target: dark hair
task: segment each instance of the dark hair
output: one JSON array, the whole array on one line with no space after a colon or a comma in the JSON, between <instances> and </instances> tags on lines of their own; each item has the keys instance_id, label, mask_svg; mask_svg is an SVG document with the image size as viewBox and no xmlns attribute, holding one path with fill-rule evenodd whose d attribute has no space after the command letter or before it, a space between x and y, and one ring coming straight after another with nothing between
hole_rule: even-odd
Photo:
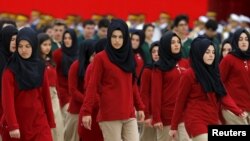
<instances>
[{"instance_id":1,"label":"dark hair","mask_svg":"<svg viewBox=\"0 0 250 141\"><path fill-rule=\"evenodd\" d=\"M54 62L52 54L52 50L50 50L49 54L45 56L47 57L45 58L43 58L42 55L41 49L41 45L44 41L49 40L51 41L51 38L45 33L40 33L37 35L38 39L38 48L39 56L44 62L48 63L53 66L55 66L55 62Z\"/></svg>"},{"instance_id":2,"label":"dark hair","mask_svg":"<svg viewBox=\"0 0 250 141\"><path fill-rule=\"evenodd\" d=\"M175 16L177 17L174 19L174 24L173 22L174 27L177 27L180 21L184 21L183 20L187 22L188 23L189 23L189 19L187 15L182 14L182 15Z\"/></svg>"},{"instance_id":3,"label":"dark hair","mask_svg":"<svg viewBox=\"0 0 250 141\"><path fill-rule=\"evenodd\" d=\"M211 19L207 21L205 25L205 27L208 29L212 29L210 30L216 31L218 26L218 24L215 20L211 20Z\"/></svg>"},{"instance_id":4,"label":"dark hair","mask_svg":"<svg viewBox=\"0 0 250 141\"><path fill-rule=\"evenodd\" d=\"M153 27L154 28L156 27L152 24L145 24L143 27L143 32L145 32L148 27Z\"/></svg>"},{"instance_id":5,"label":"dark hair","mask_svg":"<svg viewBox=\"0 0 250 141\"><path fill-rule=\"evenodd\" d=\"M107 19L103 19L99 21L98 26L99 29L105 27L103 28L108 28L108 27L110 23L111 22Z\"/></svg>"},{"instance_id":6,"label":"dark hair","mask_svg":"<svg viewBox=\"0 0 250 141\"><path fill-rule=\"evenodd\" d=\"M83 22L83 27L86 27L88 25L95 25L94 21L92 20L87 20Z\"/></svg>"},{"instance_id":7,"label":"dark hair","mask_svg":"<svg viewBox=\"0 0 250 141\"><path fill-rule=\"evenodd\" d=\"M64 26L65 29L67 29L67 26L64 21L60 20L56 20L53 24L53 28L55 26Z\"/></svg>"},{"instance_id":8,"label":"dark hair","mask_svg":"<svg viewBox=\"0 0 250 141\"><path fill-rule=\"evenodd\" d=\"M52 26L50 25L46 25L42 28L42 32L45 33L49 30L47 29L52 29Z\"/></svg>"}]
</instances>

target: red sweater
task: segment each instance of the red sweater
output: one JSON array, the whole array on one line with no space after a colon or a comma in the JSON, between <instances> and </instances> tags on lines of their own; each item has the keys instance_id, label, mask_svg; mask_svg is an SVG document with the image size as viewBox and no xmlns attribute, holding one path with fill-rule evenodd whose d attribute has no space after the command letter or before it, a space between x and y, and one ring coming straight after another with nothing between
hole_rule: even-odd
<instances>
[{"instance_id":1,"label":"red sweater","mask_svg":"<svg viewBox=\"0 0 250 141\"><path fill-rule=\"evenodd\" d=\"M75 61L74 61L70 68L68 77L69 91L69 92L72 97L71 97L68 111L73 114L79 114L80 109L82 105L82 103L84 99L84 83L79 82L78 79L79 61L77 60Z\"/></svg>"},{"instance_id":2,"label":"red sweater","mask_svg":"<svg viewBox=\"0 0 250 141\"><path fill-rule=\"evenodd\" d=\"M142 69L144 65L144 62L140 54L139 53L135 53L137 54L134 54L135 62L136 60L136 76L139 77Z\"/></svg>"},{"instance_id":3,"label":"red sweater","mask_svg":"<svg viewBox=\"0 0 250 141\"><path fill-rule=\"evenodd\" d=\"M48 80L49 86L53 86L56 87L57 81L57 76L55 67L51 66L53 65L50 65L46 66L46 67L48 78Z\"/></svg>"},{"instance_id":4,"label":"red sweater","mask_svg":"<svg viewBox=\"0 0 250 141\"><path fill-rule=\"evenodd\" d=\"M181 59L175 67L169 71L164 72L159 69L154 69L152 73L152 84L152 92L154 96L152 96L152 106L153 124L155 123L162 122L164 126L170 125L172 117L176 102L176 99L179 88L178 83L179 85L180 78L182 74L189 66L188 61L183 59Z\"/></svg>"},{"instance_id":5,"label":"red sweater","mask_svg":"<svg viewBox=\"0 0 250 141\"><path fill-rule=\"evenodd\" d=\"M229 54L221 61L220 65L221 77L224 84L227 90L230 94L238 106L244 110L250 112L250 60L242 60L230 54Z\"/></svg>"},{"instance_id":6,"label":"red sweater","mask_svg":"<svg viewBox=\"0 0 250 141\"><path fill-rule=\"evenodd\" d=\"M142 73L141 79L140 92L142 99L143 102L145 106L144 112L145 114L145 119L149 119L150 118L152 113L151 106L151 97L152 99L151 93L152 95L151 90L151 74L152 70L149 68L145 68Z\"/></svg>"},{"instance_id":7,"label":"red sweater","mask_svg":"<svg viewBox=\"0 0 250 141\"><path fill-rule=\"evenodd\" d=\"M21 140L34 140L38 137L41 137L40 134L44 134L44 139L51 138L50 127L55 127L54 117L53 114L51 100L48 83L47 74L45 70L43 83L41 87L28 90L19 90L18 85L15 79L14 75L10 69L6 69L3 74L2 80L4 80L4 83L2 83L2 87L3 111L4 111L1 123L4 128L2 129L8 132L15 129L20 129L21 136Z\"/></svg>"},{"instance_id":8,"label":"red sweater","mask_svg":"<svg viewBox=\"0 0 250 141\"><path fill-rule=\"evenodd\" d=\"M117 66L110 61L105 50L96 55L94 61L93 66L93 70L90 81L89 81L86 92L86 96L84 101L83 110L84 115L91 115L95 101L96 94L98 89L101 88L100 99L100 107L97 119L99 121L124 120L130 118L135 117L134 102L137 109L143 110L144 106L141 100L138 92L133 92L134 90L132 83L132 73L128 73L123 71Z\"/></svg>"},{"instance_id":9,"label":"red sweater","mask_svg":"<svg viewBox=\"0 0 250 141\"><path fill-rule=\"evenodd\" d=\"M57 84L58 87L57 88L60 104L61 108L62 107L66 104L70 102L69 101L71 97L70 93L69 95L68 82L68 77L64 76L61 69L62 59L62 52L61 48L58 49L53 52L53 58L56 64L56 68L57 78L58 79Z\"/></svg>"},{"instance_id":10,"label":"red sweater","mask_svg":"<svg viewBox=\"0 0 250 141\"><path fill-rule=\"evenodd\" d=\"M242 113L242 110L238 108L232 99L229 94L228 94L218 101L216 97L215 93L205 93L202 87L195 77L194 71L191 68L186 71L183 74L180 81L179 90L174 113L172 118L171 125L171 129L175 131L183 116L183 112L184 114L184 121L186 129L190 137L194 137L198 135L203 133L207 133L207 125L215 124L219 124L219 115L218 115L220 108L221 104L226 108L233 112L234 114L238 115Z\"/></svg>"}]
</instances>

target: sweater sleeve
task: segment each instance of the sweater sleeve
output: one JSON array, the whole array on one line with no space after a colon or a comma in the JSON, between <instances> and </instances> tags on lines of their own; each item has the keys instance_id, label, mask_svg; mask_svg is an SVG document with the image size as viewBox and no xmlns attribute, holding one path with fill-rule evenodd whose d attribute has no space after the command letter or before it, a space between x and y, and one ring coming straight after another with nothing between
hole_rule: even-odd
<instances>
[{"instance_id":1,"label":"sweater sleeve","mask_svg":"<svg viewBox=\"0 0 250 141\"><path fill-rule=\"evenodd\" d=\"M6 121L9 129L10 131L19 128L19 124L18 124L15 111L15 100L14 102L15 97L14 90L15 88L14 83L15 85L14 77L13 73L8 69L5 69L2 76L2 82L5 82L3 83L2 84L2 99L3 113L5 116Z\"/></svg>"},{"instance_id":2,"label":"sweater sleeve","mask_svg":"<svg viewBox=\"0 0 250 141\"><path fill-rule=\"evenodd\" d=\"M243 110L239 108L231 97L230 94L225 95L227 96L222 97L221 103L222 101L222 107L231 111L236 115L240 115L243 111Z\"/></svg>"},{"instance_id":3,"label":"sweater sleeve","mask_svg":"<svg viewBox=\"0 0 250 141\"><path fill-rule=\"evenodd\" d=\"M189 71L186 71L186 73L185 71L181 77L179 85L180 90L179 88L178 95L176 101L175 108L172 119L171 124L171 129L173 130L177 130L179 122L181 121L185 107L187 103L188 95L189 95L192 88L192 81Z\"/></svg>"},{"instance_id":4,"label":"sweater sleeve","mask_svg":"<svg viewBox=\"0 0 250 141\"><path fill-rule=\"evenodd\" d=\"M133 94L134 104L136 108L137 111L141 111L144 110L145 107L142 101L138 88L137 84L134 82L133 87Z\"/></svg>"},{"instance_id":5,"label":"sweater sleeve","mask_svg":"<svg viewBox=\"0 0 250 141\"><path fill-rule=\"evenodd\" d=\"M146 119L150 118L151 114L151 70L150 70L146 68L145 68L142 73L141 80L141 87L140 92L142 99L143 102L145 106L144 112L145 114L145 119Z\"/></svg>"},{"instance_id":6,"label":"sweater sleeve","mask_svg":"<svg viewBox=\"0 0 250 141\"><path fill-rule=\"evenodd\" d=\"M87 86L85 97L83 101L84 101L82 106L84 107L82 109L81 107L84 116L89 115L91 115L96 102L97 93L98 87L100 84L102 77L103 70L103 66L101 58L101 56L96 55L96 56L93 63L93 70L88 83Z\"/></svg>"},{"instance_id":7,"label":"sweater sleeve","mask_svg":"<svg viewBox=\"0 0 250 141\"><path fill-rule=\"evenodd\" d=\"M155 123L162 122L161 117L161 105L162 89L162 77L163 79L161 71L158 69L154 69L152 72L152 79L151 77L152 83L152 121L153 125Z\"/></svg>"},{"instance_id":8,"label":"sweater sleeve","mask_svg":"<svg viewBox=\"0 0 250 141\"><path fill-rule=\"evenodd\" d=\"M51 98L49 88L48 80L47 75L47 71L45 71L44 74L44 78L42 88L42 94L44 103L45 111L47 116L48 122L51 128L55 128L56 125L55 124L53 111L52 106Z\"/></svg>"},{"instance_id":9,"label":"sweater sleeve","mask_svg":"<svg viewBox=\"0 0 250 141\"><path fill-rule=\"evenodd\" d=\"M74 99L80 103L84 102L83 101L83 93L80 92L78 88L78 70L79 66L77 62L79 61L75 61L71 66L69 71L68 80L69 88L69 92L73 99Z\"/></svg>"}]
</instances>

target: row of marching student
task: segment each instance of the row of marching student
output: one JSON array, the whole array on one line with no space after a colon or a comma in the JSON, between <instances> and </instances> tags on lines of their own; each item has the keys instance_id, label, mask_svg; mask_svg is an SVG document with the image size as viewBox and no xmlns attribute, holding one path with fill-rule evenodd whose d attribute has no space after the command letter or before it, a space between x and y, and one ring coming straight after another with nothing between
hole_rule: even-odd
<instances>
[{"instance_id":1,"label":"row of marching student","mask_svg":"<svg viewBox=\"0 0 250 141\"><path fill-rule=\"evenodd\" d=\"M173 139L180 140L207 141L207 124L249 124L250 104L249 106L250 80L249 70L250 64L249 32L244 29L238 29L234 34L231 41L224 41L221 48L221 56L218 55L219 50L212 40L204 36L199 36L191 42L190 52L185 46L186 56L183 55L183 45L179 35L171 31L166 32L158 41L145 45L145 33L150 26L145 27L145 31L139 30L134 31L130 34L127 24L123 20L115 19L108 25L107 38L95 40L85 39L79 43L75 31L71 29L65 29L61 37L62 42L61 47L52 52L53 39L44 33L38 34L30 28L26 27L18 31L13 25L2 28L0 36L0 59L2 108L1 115L1 135L3 141L19 140L24 141L53 141L117 141L169 141ZM58 27L65 28L65 26L58 23ZM220 117L220 111L223 118Z\"/></svg>"}]
</instances>

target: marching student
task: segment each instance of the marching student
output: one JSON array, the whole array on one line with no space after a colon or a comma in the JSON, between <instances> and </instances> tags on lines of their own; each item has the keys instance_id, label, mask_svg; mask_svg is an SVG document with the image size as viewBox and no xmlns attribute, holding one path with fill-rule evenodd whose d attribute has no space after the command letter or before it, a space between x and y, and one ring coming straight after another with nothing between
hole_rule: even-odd
<instances>
[{"instance_id":1,"label":"marching student","mask_svg":"<svg viewBox=\"0 0 250 141\"><path fill-rule=\"evenodd\" d=\"M16 41L17 47L17 51L13 55L9 61L6 68L3 73L2 80L2 95L3 115L1 123L3 141L19 140L26 141L30 140L35 141L52 141L51 130L50 128L54 128L55 126L54 118L53 114L48 82L47 74L44 63L39 59L37 49L37 37L35 31L27 27L23 27L18 33Z\"/></svg>"},{"instance_id":2,"label":"marching student","mask_svg":"<svg viewBox=\"0 0 250 141\"><path fill-rule=\"evenodd\" d=\"M78 131L80 138L81 141L104 141L101 130L97 121L96 120L99 108L99 98L97 94L96 96L96 101L93 110L92 115L91 113L92 119L91 130L84 128L81 120L79 120L78 125ZM86 94L85 93L91 76L93 71L93 62L95 54L99 53L100 52L104 49L107 44L107 38L103 38L96 42L94 46L94 53L92 55L85 58L85 62L89 62L89 64L86 69L85 71L84 78L84 94L83 98ZM83 110L81 110L79 115L79 119L82 119L83 114ZM84 50L93 50L93 48L88 47ZM96 92L100 93L100 89ZM83 109L83 106L82 107Z\"/></svg>"},{"instance_id":3,"label":"marching student","mask_svg":"<svg viewBox=\"0 0 250 141\"><path fill-rule=\"evenodd\" d=\"M220 61L228 54L232 51L232 49L231 40L229 39L225 39L222 43L221 48L220 55L221 53L220 57Z\"/></svg>"},{"instance_id":4,"label":"marching student","mask_svg":"<svg viewBox=\"0 0 250 141\"><path fill-rule=\"evenodd\" d=\"M93 64L93 72L87 87L85 99L83 103L83 111L84 115L82 119L83 124L86 129L91 129L91 125L92 121L91 115L93 111L93 107L98 89L101 89L100 98L100 104L97 120L103 133L104 141L139 141L139 136L138 131L137 122L135 118L135 111L134 106L139 112L140 120L143 121L144 119L144 114L143 110L144 106L140 98L139 92L134 90L137 86L133 78L133 74L135 70L135 64L130 43L128 28L127 24L123 21L119 19L113 19L108 28L108 36L107 34L108 43L104 51L102 51L96 55Z\"/></svg>"},{"instance_id":5,"label":"marching student","mask_svg":"<svg viewBox=\"0 0 250 141\"><path fill-rule=\"evenodd\" d=\"M90 62L90 58L92 58L94 51L94 40L88 39L89 40L84 40L81 44L79 52L78 59L74 61L70 67L69 73L68 75L69 95L70 93L71 97L69 104L68 113L69 111L67 118L66 125L70 125L65 128L65 136L68 136L68 141L77 141L79 140L79 136L77 131L78 127L78 121L79 113L82 103L84 99L84 88L85 82L84 84L84 79L86 75L86 70Z\"/></svg>"},{"instance_id":6,"label":"marching student","mask_svg":"<svg viewBox=\"0 0 250 141\"><path fill-rule=\"evenodd\" d=\"M156 129L154 128L153 127L151 123L152 123L152 112L151 105L152 93L151 89L152 81L151 73L152 75L153 64L159 60L159 41L157 41L152 43L150 48L149 50L151 54L152 59L152 63L150 64L146 64L143 69L142 71L140 83L141 88L140 89L140 95L141 93L142 100L145 106L144 112L145 114L145 119L143 127L141 133L140 137L140 141L155 141L157 140L156 133Z\"/></svg>"},{"instance_id":7,"label":"marching student","mask_svg":"<svg viewBox=\"0 0 250 141\"><path fill-rule=\"evenodd\" d=\"M192 141L208 141L208 131L207 126L219 124L219 111L222 106L227 109L231 111L235 114L243 118L245 118L247 114L240 109L234 102L223 86L220 76L219 69L217 60L215 61L217 57L215 53L215 48L213 44L210 40L205 37L199 36L191 43L190 56L190 62L191 68L185 71L182 76L180 81L178 95L174 112L171 123L171 129L169 133L173 138L177 138L177 128L183 116L184 118L185 127Z\"/></svg>"},{"instance_id":8,"label":"marching student","mask_svg":"<svg viewBox=\"0 0 250 141\"><path fill-rule=\"evenodd\" d=\"M221 77L226 89L227 89L237 105L242 109L247 112L248 112L248 117L247 119L243 119L238 117L229 111L227 110L222 110L222 113L225 120L226 124L245 124L249 125L250 123L249 119L250 117L250 102L249 104L250 96L250 69L249 71L250 63L250 50L249 46L250 38L248 31L244 29L239 29L237 30L236 30L232 38L232 46L234 50L230 53L221 61L220 65Z\"/></svg>"},{"instance_id":9,"label":"marching student","mask_svg":"<svg viewBox=\"0 0 250 141\"><path fill-rule=\"evenodd\" d=\"M168 133L170 129L170 126L174 110L175 104L179 104L176 101L177 94L179 89L178 85L180 81L180 78L184 71L189 67L189 62L185 59L183 59L181 49L182 47L181 40L176 34L171 31L167 31L162 37L161 36L159 49L160 55L159 61L156 62L153 70L152 71L152 85L151 83L152 91L152 118L152 122L153 126L157 129L157 141L170 141L171 139ZM187 134L183 123L181 122L179 125L178 129L180 140L190 140Z\"/></svg>"},{"instance_id":10,"label":"marching student","mask_svg":"<svg viewBox=\"0 0 250 141\"><path fill-rule=\"evenodd\" d=\"M62 48L60 48L58 49L53 52L53 58L56 64L57 79L58 79L57 83L57 88L59 99L60 104L64 122L65 123L68 108L71 95L69 94L68 83L68 73L71 65L77 58L77 51L78 47L77 42L77 37L75 32L73 29L69 29L65 31L63 35L63 39Z\"/></svg>"},{"instance_id":11,"label":"marching student","mask_svg":"<svg viewBox=\"0 0 250 141\"><path fill-rule=\"evenodd\" d=\"M38 50L40 57L41 60L45 63L46 69L48 76L48 80L50 93L55 122L57 127L52 129L52 133L53 141L64 141L64 130L63 132L64 125L61 110L60 106L59 101L58 95L56 87L57 83L57 78L55 62L53 61L52 52L51 47L52 49L52 43L51 39L48 34L44 33L40 33L37 37L38 37Z\"/></svg>"}]
</instances>

